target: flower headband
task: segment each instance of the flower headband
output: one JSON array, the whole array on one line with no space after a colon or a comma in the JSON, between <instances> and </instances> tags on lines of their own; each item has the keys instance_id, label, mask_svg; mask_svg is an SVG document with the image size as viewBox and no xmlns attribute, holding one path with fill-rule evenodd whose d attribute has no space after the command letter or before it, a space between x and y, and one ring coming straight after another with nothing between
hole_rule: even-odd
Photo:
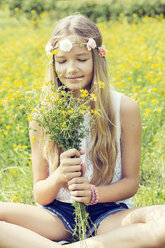
<instances>
[{"instance_id":1,"label":"flower headband","mask_svg":"<svg viewBox=\"0 0 165 248\"><path fill-rule=\"evenodd\" d=\"M63 40L58 43L57 44L55 48L51 42L48 42L45 48L46 51L49 56L49 54L53 54L57 55L58 54L58 50L56 49L60 48L58 49L65 52L70 52L73 47L74 44L78 44L81 46L79 47L86 46L88 50L88 51L92 51L90 50L93 49L97 48L99 52L100 56L105 57L107 52L105 45L100 46L102 47L97 47L95 40L93 38L89 38L87 43L83 43L75 41L73 42L69 41L71 40L65 39Z\"/></svg>"}]
</instances>

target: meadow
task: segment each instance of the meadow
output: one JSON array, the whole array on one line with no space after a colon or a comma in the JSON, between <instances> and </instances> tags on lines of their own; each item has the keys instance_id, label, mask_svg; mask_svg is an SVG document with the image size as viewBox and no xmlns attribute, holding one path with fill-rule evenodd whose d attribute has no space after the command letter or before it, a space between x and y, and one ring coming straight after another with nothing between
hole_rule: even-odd
<instances>
[{"instance_id":1,"label":"meadow","mask_svg":"<svg viewBox=\"0 0 165 248\"><path fill-rule=\"evenodd\" d=\"M165 48L164 44L165 38L165 20L160 15L156 18L144 17L139 22L136 15L133 16L133 21L129 24L122 14L118 21L110 21L106 23L99 23L98 26L103 34L104 42L108 50L107 59L111 85L120 92L127 95L138 103L140 107L143 127L142 142L142 153L140 175L140 185L138 193L132 198L136 206L159 204L165 204L165 157L164 153L165 141L165 124L164 120L165 112L164 106L165 92ZM34 22L21 22L18 18L9 20L0 24L0 201L18 202L34 204L32 189L32 178L31 151L29 137L28 117L26 111L28 99L32 99L37 102L40 92L44 82L49 60L45 52L45 45L48 41L54 24L46 21L42 21L36 26Z\"/></svg>"}]
</instances>

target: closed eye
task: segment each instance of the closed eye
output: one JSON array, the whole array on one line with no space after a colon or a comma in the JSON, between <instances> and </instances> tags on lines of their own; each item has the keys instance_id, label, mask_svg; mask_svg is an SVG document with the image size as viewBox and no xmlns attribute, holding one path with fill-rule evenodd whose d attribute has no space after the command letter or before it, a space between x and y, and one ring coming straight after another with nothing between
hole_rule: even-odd
<instances>
[{"instance_id":1,"label":"closed eye","mask_svg":"<svg viewBox=\"0 0 165 248\"><path fill-rule=\"evenodd\" d=\"M61 61L55 61L60 64L63 64L67 61L65 60Z\"/></svg>"},{"instance_id":2,"label":"closed eye","mask_svg":"<svg viewBox=\"0 0 165 248\"><path fill-rule=\"evenodd\" d=\"M87 59L78 59L78 61L83 62L87 61Z\"/></svg>"}]
</instances>

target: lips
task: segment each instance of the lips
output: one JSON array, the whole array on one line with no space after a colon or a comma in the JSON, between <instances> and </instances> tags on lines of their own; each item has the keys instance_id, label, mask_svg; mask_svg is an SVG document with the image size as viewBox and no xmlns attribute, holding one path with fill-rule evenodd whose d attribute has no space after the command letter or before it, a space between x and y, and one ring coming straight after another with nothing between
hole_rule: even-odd
<instances>
[{"instance_id":1,"label":"lips","mask_svg":"<svg viewBox=\"0 0 165 248\"><path fill-rule=\"evenodd\" d=\"M73 77L66 77L67 79L72 80L76 80L82 78L84 76L75 76Z\"/></svg>"}]
</instances>

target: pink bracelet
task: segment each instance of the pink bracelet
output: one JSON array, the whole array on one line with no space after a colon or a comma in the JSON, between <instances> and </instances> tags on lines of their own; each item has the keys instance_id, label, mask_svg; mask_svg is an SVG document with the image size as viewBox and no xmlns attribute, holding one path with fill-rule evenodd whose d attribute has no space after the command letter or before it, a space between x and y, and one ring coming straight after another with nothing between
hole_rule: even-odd
<instances>
[{"instance_id":1,"label":"pink bracelet","mask_svg":"<svg viewBox=\"0 0 165 248\"><path fill-rule=\"evenodd\" d=\"M98 194L98 192L95 186L94 185L90 185L91 187L91 199L89 203L89 205L93 205L97 204L99 199Z\"/></svg>"}]
</instances>

